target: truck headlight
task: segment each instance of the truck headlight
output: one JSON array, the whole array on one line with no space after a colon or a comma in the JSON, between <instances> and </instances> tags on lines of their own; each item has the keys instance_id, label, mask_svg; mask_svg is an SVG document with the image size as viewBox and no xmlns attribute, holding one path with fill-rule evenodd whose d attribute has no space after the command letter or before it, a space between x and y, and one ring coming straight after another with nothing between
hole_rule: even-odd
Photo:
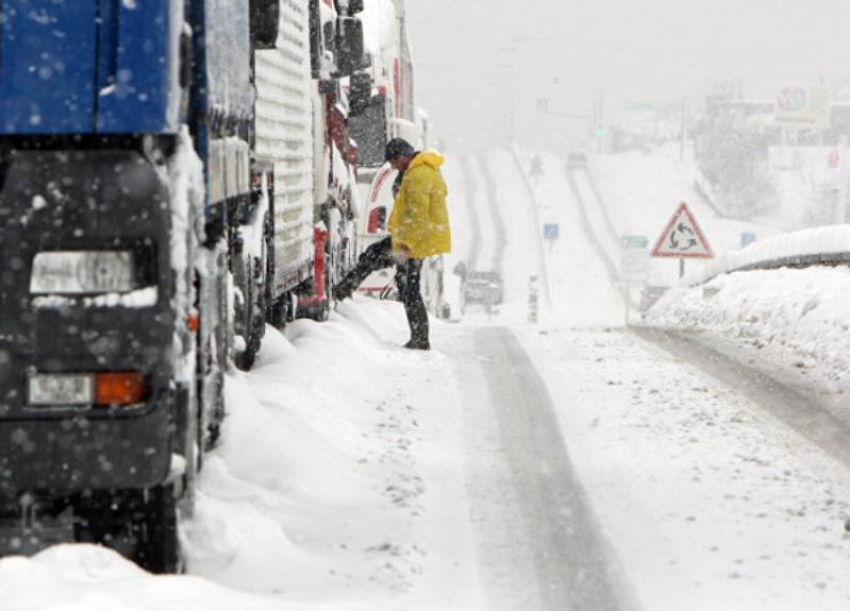
<instances>
[{"instance_id":1,"label":"truck headlight","mask_svg":"<svg viewBox=\"0 0 850 611\"><path fill-rule=\"evenodd\" d=\"M140 288L135 274L135 257L132 251L56 251L38 253L33 260L30 290L33 295L54 294L78 295L116 292L120 293L129 292Z\"/></svg>"}]
</instances>

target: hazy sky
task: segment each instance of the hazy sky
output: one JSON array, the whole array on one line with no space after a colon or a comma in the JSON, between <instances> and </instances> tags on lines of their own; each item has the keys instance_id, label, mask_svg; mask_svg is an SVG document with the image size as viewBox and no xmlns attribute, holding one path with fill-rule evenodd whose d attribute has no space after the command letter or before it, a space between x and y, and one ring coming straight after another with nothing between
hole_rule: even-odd
<instances>
[{"instance_id":1,"label":"hazy sky","mask_svg":"<svg viewBox=\"0 0 850 611\"><path fill-rule=\"evenodd\" d=\"M417 102L429 112L438 134L450 149L475 149L502 143L508 139L512 88L515 96L513 115L519 141L532 145L551 145L553 137L571 147L586 130L586 121L564 118L542 121L536 110L536 100L545 96L555 112L587 114L600 98L607 117L630 103L679 103L686 96L690 105L697 107L720 80L741 80L747 96L772 99L780 85L824 82L831 85L850 82L850 0L494 0L406 0L417 76Z\"/></svg>"}]
</instances>

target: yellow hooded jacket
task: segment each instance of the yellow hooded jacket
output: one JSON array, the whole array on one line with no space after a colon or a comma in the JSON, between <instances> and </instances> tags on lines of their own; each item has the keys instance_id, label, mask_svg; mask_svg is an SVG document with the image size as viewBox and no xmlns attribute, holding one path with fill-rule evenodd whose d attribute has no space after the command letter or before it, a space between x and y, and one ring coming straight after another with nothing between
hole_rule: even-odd
<instances>
[{"instance_id":1,"label":"yellow hooded jacket","mask_svg":"<svg viewBox=\"0 0 850 611\"><path fill-rule=\"evenodd\" d=\"M388 223L388 228L391 233L394 251L406 246L409 250L411 258L424 258L451 251L451 236L448 213L446 203L447 187L439 169L445 160L435 151L417 154L406 171Z\"/></svg>"}]
</instances>

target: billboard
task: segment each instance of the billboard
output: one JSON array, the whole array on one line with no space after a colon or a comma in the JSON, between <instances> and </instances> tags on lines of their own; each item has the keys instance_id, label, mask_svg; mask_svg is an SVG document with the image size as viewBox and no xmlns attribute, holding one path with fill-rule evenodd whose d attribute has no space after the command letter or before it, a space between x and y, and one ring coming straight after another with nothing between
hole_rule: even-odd
<instances>
[{"instance_id":1,"label":"billboard","mask_svg":"<svg viewBox=\"0 0 850 611\"><path fill-rule=\"evenodd\" d=\"M791 86L783 88L779 91L776 102L776 123L784 126L800 128L825 128L831 125L832 90L825 86Z\"/></svg>"}]
</instances>

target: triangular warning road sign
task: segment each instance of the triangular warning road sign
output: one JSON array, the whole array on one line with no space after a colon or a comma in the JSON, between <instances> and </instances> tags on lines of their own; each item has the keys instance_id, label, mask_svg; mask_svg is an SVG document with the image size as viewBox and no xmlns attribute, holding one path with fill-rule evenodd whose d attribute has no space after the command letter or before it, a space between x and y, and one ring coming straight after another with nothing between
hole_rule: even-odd
<instances>
[{"instance_id":1,"label":"triangular warning road sign","mask_svg":"<svg viewBox=\"0 0 850 611\"><path fill-rule=\"evenodd\" d=\"M710 246L693 215L684 201L677 210L657 242L651 254L655 257L698 258L713 258L714 254Z\"/></svg>"}]
</instances>

